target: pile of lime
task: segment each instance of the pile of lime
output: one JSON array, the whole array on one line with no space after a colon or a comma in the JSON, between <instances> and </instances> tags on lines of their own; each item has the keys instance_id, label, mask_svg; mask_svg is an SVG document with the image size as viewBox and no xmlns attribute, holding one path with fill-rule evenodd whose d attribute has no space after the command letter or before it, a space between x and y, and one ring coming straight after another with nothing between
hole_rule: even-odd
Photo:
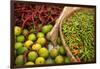
<instances>
[{"instance_id":1,"label":"pile of lime","mask_svg":"<svg viewBox=\"0 0 100 69\"><path fill-rule=\"evenodd\" d=\"M61 46L58 48L53 48L50 50L49 51L48 47L44 46L49 42L51 41L47 40L45 36L46 36L46 34L50 32L53 27L50 23L49 25L44 25L41 30L41 32L36 33L32 32L30 33L28 29L22 29L21 27L17 26L14 27L15 41L15 65L28 65L43 64L57 64L70 63L70 58L66 57L65 54L65 48L64 50L63 46Z\"/></svg>"}]
</instances>

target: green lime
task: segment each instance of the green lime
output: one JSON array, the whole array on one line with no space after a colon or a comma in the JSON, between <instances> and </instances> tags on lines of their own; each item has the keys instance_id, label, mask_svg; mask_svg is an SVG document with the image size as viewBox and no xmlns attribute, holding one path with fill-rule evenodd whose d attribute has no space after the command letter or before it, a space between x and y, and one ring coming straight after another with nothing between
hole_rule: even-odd
<instances>
[{"instance_id":1,"label":"green lime","mask_svg":"<svg viewBox=\"0 0 100 69\"><path fill-rule=\"evenodd\" d=\"M25 65L34 65L34 62L28 61L30 62L26 62Z\"/></svg>"},{"instance_id":2,"label":"green lime","mask_svg":"<svg viewBox=\"0 0 100 69\"><path fill-rule=\"evenodd\" d=\"M14 29L14 33L16 36L21 34L21 30L22 31L20 27L19 26L15 26Z\"/></svg>"},{"instance_id":3,"label":"green lime","mask_svg":"<svg viewBox=\"0 0 100 69\"><path fill-rule=\"evenodd\" d=\"M55 63L54 59L49 58L46 60L46 64L55 64Z\"/></svg>"},{"instance_id":4,"label":"green lime","mask_svg":"<svg viewBox=\"0 0 100 69\"><path fill-rule=\"evenodd\" d=\"M46 25L48 26L50 30L54 27L50 24Z\"/></svg>"},{"instance_id":5,"label":"green lime","mask_svg":"<svg viewBox=\"0 0 100 69\"><path fill-rule=\"evenodd\" d=\"M24 44L25 47L29 48L33 43L33 41L29 40L27 40Z\"/></svg>"},{"instance_id":6,"label":"green lime","mask_svg":"<svg viewBox=\"0 0 100 69\"><path fill-rule=\"evenodd\" d=\"M60 55L58 55L55 59L56 64L63 64L64 62L64 57Z\"/></svg>"},{"instance_id":7,"label":"green lime","mask_svg":"<svg viewBox=\"0 0 100 69\"><path fill-rule=\"evenodd\" d=\"M31 33L28 37L28 41L29 40L35 41L36 39L36 38L35 34Z\"/></svg>"},{"instance_id":8,"label":"green lime","mask_svg":"<svg viewBox=\"0 0 100 69\"><path fill-rule=\"evenodd\" d=\"M42 27L42 32L45 34L49 32L50 32L50 31L52 27L51 25L46 25Z\"/></svg>"},{"instance_id":9,"label":"green lime","mask_svg":"<svg viewBox=\"0 0 100 69\"><path fill-rule=\"evenodd\" d=\"M33 43L33 41L29 40L27 40L24 45L25 47L29 48Z\"/></svg>"},{"instance_id":10,"label":"green lime","mask_svg":"<svg viewBox=\"0 0 100 69\"><path fill-rule=\"evenodd\" d=\"M40 33L37 33L37 37L39 38L44 37L44 34L42 32L38 32Z\"/></svg>"},{"instance_id":11,"label":"green lime","mask_svg":"<svg viewBox=\"0 0 100 69\"><path fill-rule=\"evenodd\" d=\"M35 64L45 64L45 59L42 57L38 57L35 62Z\"/></svg>"},{"instance_id":12,"label":"green lime","mask_svg":"<svg viewBox=\"0 0 100 69\"><path fill-rule=\"evenodd\" d=\"M24 63L24 59L23 55L20 55L16 57L15 62L16 65L23 65Z\"/></svg>"},{"instance_id":13,"label":"green lime","mask_svg":"<svg viewBox=\"0 0 100 69\"><path fill-rule=\"evenodd\" d=\"M32 50L39 52L38 51L42 46L40 44L36 43L37 44L32 45Z\"/></svg>"},{"instance_id":14,"label":"green lime","mask_svg":"<svg viewBox=\"0 0 100 69\"><path fill-rule=\"evenodd\" d=\"M55 48L54 48L50 50L50 55L53 59L54 58L59 54L57 49Z\"/></svg>"},{"instance_id":15,"label":"green lime","mask_svg":"<svg viewBox=\"0 0 100 69\"><path fill-rule=\"evenodd\" d=\"M17 42L24 42L25 38L23 35L20 35L16 37Z\"/></svg>"},{"instance_id":16,"label":"green lime","mask_svg":"<svg viewBox=\"0 0 100 69\"><path fill-rule=\"evenodd\" d=\"M22 33L23 33L24 36L28 35L28 32L30 32L26 29L24 29Z\"/></svg>"},{"instance_id":17,"label":"green lime","mask_svg":"<svg viewBox=\"0 0 100 69\"><path fill-rule=\"evenodd\" d=\"M34 51L32 51L28 53L28 60L31 61L35 61L35 60L38 56L38 54Z\"/></svg>"},{"instance_id":18,"label":"green lime","mask_svg":"<svg viewBox=\"0 0 100 69\"><path fill-rule=\"evenodd\" d=\"M66 55L64 54L66 53L64 47L61 46L59 49L59 53L62 55Z\"/></svg>"},{"instance_id":19,"label":"green lime","mask_svg":"<svg viewBox=\"0 0 100 69\"><path fill-rule=\"evenodd\" d=\"M15 45L15 49L17 49L23 46L23 43L19 42L16 42Z\"/></svg>"},{"instance_id":20,"label":"green lime","mask_svg":"<svg viewBox=\"0 0 100 69\"><path fill-rule=\"evenodd\" d=\"M69 57L65 57L65 63L70 63L70 58Z\"/></svg>"},{"instance_id":21,"label":"green lime","mask_svg":"<svg viewBox=\"0 0 100 69\"><path fill-rule=\"evenodd\" d=\"M38 53L40 57L47 58L49 55L49 53L47 49L46 48L42 48L38 50L40 51Z\"/></svg>"},{"instance_id":22,"label":"green lime","mask_svg":"<svg viewBox=\"0 0 100 69\"><path fill-rule=\"evenodd\" d=\"M23 53L26 52L28 49L25 47L21 47L16 50L17 55L25 54Z\"/></svg>"},{"instance_id":23,"label":"green lime","mask_svg":"<svg viewBox=\"0 0 100 69\"><path fill-rule=\"evenodd\" d=\"M37 39L37 43L41 44L42 46L45 45L46 41L46 39L42 37Z\"/></svg>"}]
</instances>

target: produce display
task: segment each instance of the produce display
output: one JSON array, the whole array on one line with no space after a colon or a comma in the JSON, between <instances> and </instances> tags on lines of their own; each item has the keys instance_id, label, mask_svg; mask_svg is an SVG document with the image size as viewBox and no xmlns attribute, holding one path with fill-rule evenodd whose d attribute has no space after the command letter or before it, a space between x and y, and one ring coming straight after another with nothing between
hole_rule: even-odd
<instances>
[{"instance_id":1,"label":"produce display","mask_svg":"<svg viewBox=\"0 0 100 69\"><path fill-rule=\"evenodd\" d=\"M57 20L60 16L61 12L63 11L64 5L63 6L54 4L44 4L40 3L40 4L21 3L15 2L14 5L14 22L15 20L14 29L15 42L14 49L14 62L15 66L22 66L20 65L27 66L42 65L59 64L79 63L84 62L92 62L95 56L95 46L94 39L95 35L94 28L94 19L95 13L93 9L85 8L82 9L74 12L73 14L63 21L62 26L62 30L66 44L69 48L70 50L77 60L77 62L74 62L73 59L68 56L68 53L66 53L66 50L63 45L59 32L58 33L57 44L55 47L53 44L47 37L47 34L52 30L55 25ZM59 31L59 28L58 29Z\"/></svg>"},{"instance_id":2,"label":"produce display","mask_svg":"<svg viewBox=\"0 0 100 69\"><path fill-rule=\"evenodd\" d=\"M95 48L94 45L94 36L95 38L94 33L94 18L95 14L93 9L85 8L82 9L75 12L74 13L74 14L64 21L63 26L62 24L63 28L62 26L63 29L62 30L64 34L64 36L66 43L69 47L73 55L78 58L81 62L90 62L94 61L95 54L94 53Z\"/></svg>"}]
</instances>

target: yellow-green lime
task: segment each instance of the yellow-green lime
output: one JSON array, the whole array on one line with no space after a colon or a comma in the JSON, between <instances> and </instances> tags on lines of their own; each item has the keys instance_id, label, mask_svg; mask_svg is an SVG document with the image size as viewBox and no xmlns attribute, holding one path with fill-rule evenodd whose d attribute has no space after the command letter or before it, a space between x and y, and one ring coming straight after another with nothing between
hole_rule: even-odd
<instances>
[{"instance_id":1,"label":"yellow-green lime","mask_svg":"<svg viewBox=\"0 0 100 69\"><path fill-rule=\"evenodd\" d=\"M37 43L41 44L42 46L45 45L46 41L47 40L43 37L37 39Z\"/></svg>"},{"instance_id":2,"label":"yellow-green lime","mask_svg":"<svg viewBox=\"0 0 100 69\"><path fill-rule=\"evenodd\" d=\"M37 35L38 38L44 37L44 33L40 32L38 32Z\"/></svg>"},{"instance_id":3,"label":"yellow-green lime","mask_svg":"<svg viewBox=\"0 0 100 69\"><path fill-rule=\"evenodd\" d=\"M30 62L26 62L25 65L34 65L34 62L28 61Z\"/></svg>"},{"instance_id":4,"label":"yellow-green lime","mask_svg":"<svg viewBox=\"0 0 100 69\"><path fill-rule=\"evenodd\" d=\"M39 49L39 52L38 53L40 57L47 58L49 55L49 53L47 49L43 47L44 48Z\"/></svg>"},{"instance_id":5,"label":"yellow-green lime","mask_svg":"<svg viewBox=\"0 0 100 69\"><path fill-rule=\"evenodd\" d=\"M16 37L17 42L24 42L25 38L23 35L20 35Z\"/></svg>"},{"instance_id":6,"label":"yellow-green lime","mask_svg":"<svg viewBox=\"0 0 100 69\"><path fill-rule=\"evenodd\" d=\"M32 45L32 50L37 51L42 47L40 44L37 43Z\"/></svg>"},{"instance_id":7,"label":"yellow-green lime","mask_svg":"<svg viewBox=\"0 0 100 69\"><path fill-rule=\"evenodd\" d=\"M36 39L36 35L32 33L30 35L29 33L28 40L35 41Z\"/></svg>"},{"instance_id":8,"label":"yellow-green lime","mask_svg":"<svg viewBox=\"0 0 100 69\"><path fill-rule=\"evenodd\" d=\"M28 53L28 60L31 61L35 61L35 60L38 56L37 52L33 51L32 51Z\"/></svg>"},{"instance_id":9,"label":"yellow-green lime","mask_svg":"<svg viewBox=\"0 0 100 69\"><path fill-rule=\"evenodd\" d=\"M24 45L25 47L29 48L33 43L33 41L29 40L27 40Z\"/></svg>"},{"instance_id":10,"label":"yellow-green lime","mask_svg":"<svg viewBox=\"0 0 100 69\"><path fill-rule=\"evenodd\" d=\"M16 57L15 62L16 65L23 65L24 64L24 60L23 57L24 59L23 55L20 55Z\"/></svg>"},{"instance_id":11,"label":"yellow-green lime","mask_svg":"<svg viewBox=\"0 0 100 69\"><path fill-rule=\"evenodd\" d=\"M20 35L22 30L21 31L21 27L17 26L15 26L14 29L14 34L17 35L15 36Z\"/></svg>"},{"instance_id":12,"label":"yellow-green lime","mask_svg":"<svg viewBox=\"0 0 100 69\"><path fill-rule=\"evenodd\" d=\"M45 64L45 59L43 57L39 57L35 60L35 64Z\"/></svg>"}]
</instances>

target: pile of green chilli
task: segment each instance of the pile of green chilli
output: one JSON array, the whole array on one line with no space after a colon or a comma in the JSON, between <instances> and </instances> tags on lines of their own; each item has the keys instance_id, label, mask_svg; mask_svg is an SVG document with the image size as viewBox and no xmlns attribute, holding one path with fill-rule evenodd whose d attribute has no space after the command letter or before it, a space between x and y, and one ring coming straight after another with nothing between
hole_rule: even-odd
<instances>
[{"instance_id":1,"label":"pile of green chilli","mask_svg":"<svg viewBox=\"0 0 100 69\"><path fill-rule=\"evenodd\" d=\"M66 43L69 47L71 51L74 56L80 58L81 62L89 62L93 61L95 55L94 52L95 52L94 49L95 48L94 45L94 32L95 34L94 29L94 18L95 14L93 8L92 10L88 8L89 9L84 8L86 9L79 10L77 11L73 14L67 19L65 20L62 26L62 30L65 38Z\"/></svg>"}]
</instances>

